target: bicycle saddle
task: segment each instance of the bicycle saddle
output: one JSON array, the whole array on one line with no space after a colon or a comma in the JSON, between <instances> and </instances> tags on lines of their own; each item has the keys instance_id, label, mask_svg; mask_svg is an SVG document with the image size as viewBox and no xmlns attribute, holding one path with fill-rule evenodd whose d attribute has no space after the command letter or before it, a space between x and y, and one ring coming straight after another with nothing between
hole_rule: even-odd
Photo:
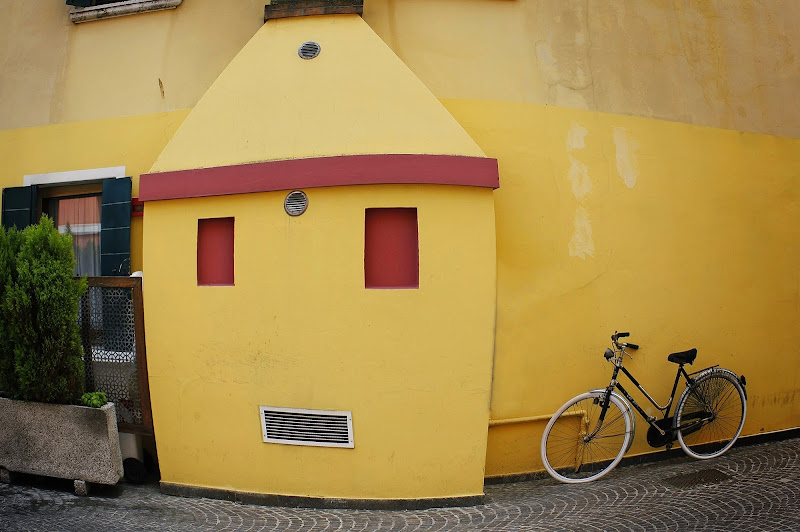
<instances>
[{"instance_id":1,"label":"bicycle saddle","mask_svg":"<svg viewBox=\"0 0 800 532\"><path fill-rule=\"evenodd\" d=\"M681 352L673 353L668 356L668 361L678 364L685 364L687 363L691 365L695 359L697 355L697 350L698 349L694 348L689 350Z\"/></svg>"}]
</instances>

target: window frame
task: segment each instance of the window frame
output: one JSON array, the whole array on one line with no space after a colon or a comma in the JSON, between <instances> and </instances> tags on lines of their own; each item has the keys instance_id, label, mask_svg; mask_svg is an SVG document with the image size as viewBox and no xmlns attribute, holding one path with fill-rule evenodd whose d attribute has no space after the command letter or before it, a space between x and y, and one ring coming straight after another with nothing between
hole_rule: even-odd
<instances>
[{"instance_id":1,"label":"window frame","mask_svg":"<svg viewBox=\"0 0 800 532\"><path fill-rule=\"evenodd\" d=\"M84 7L78 6L73 6L69 13L71 22L76 24L109 18L152 12L170 9L175 9L181 4L183 0L125 0Z\"/></svg>"},{"instance_id":2,"label":"window frame","mask_svg":"<svg viewBox=\"0 0 800 532\"><path fill-rule=\"evenodd\" d=\"M91 195L99 189L101 197L101 276L126 276L130 274L131 244L132 177L126 175L126 166L119 166L24 175L23 186L9 188L28 188L35 191L29 203L30 217L28 224L37 223L41 216L43 199L76 195L87 192ZM3 218L5 224L5 187L4 190Z\"/></svg>"}]
</instances>

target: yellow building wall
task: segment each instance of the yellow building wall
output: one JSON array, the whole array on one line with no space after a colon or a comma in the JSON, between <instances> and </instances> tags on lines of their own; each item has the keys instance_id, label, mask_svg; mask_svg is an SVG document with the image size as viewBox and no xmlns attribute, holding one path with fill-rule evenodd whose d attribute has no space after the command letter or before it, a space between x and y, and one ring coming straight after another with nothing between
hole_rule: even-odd
<instances>
[{"instance_id":1,"label":"yellow building wall","mask_svg":"<svg viewBox=\"0 0 800 532\"><path fill-rule=\"evenodd\" d=\"M222 166L262 161L357 154L430 154L484 157L483 152L433 95L394 54L358 15L330 15L269 20L247 44L208 90L154 164L151 172ZM322 52L312 60L302 60L297 53L298 47L309 39L319 43ZM280 85L270 88L273 76L281 77Z\"/></svg>"},{"instance_id":2,"label":"yellow building wall","mask_svg":"<svg viewBox=\"0 0 800 532\"><path fill-rule=\"evenodd\" d=\"M221 197L147 202L144 233L149 377L163 482L280 495L366 499L419 499L482 495L494 337L495 265L494 199L491 189L451 186L375 185L308 189L310 209L297 219L287 216L282 205L288 191ZM483 152L424 85L407 69L358 15L339 15L271 20L260 29L203 96L155 162L148 178L156 182L159 172L308 157L374 154L441 154L483 157ZM420 287L408 290L364 289L364 209L372 207L416 207L418 211ZM354 450L263 443L258 406L353 411ZM235 216L235 287L197 287L197 219ZM309 39L320 43L321 54L309 62L298 57L297 47ZM282 83L266 93L272 75L281 76Z\"/></svg>"},{"instance_id":3,"label":"yellow building wall","mask_svg":"<svg viewBox=\"0 0 800 532\"><path fill-rule=\"evenodd\" d=\"M148 170L160 152L186 117L188 110L140 116L79 122L0 131L0 188L22 186L25 175L70 171L120 166L126 166L126 174L132 177L132 196L138 196L139 176ZM131 231L131 271L142 270L142 218L133 216Z\"/></svg>"},{"instance_id":4,"label":"yellow building wall","mask_svg":"<svg viewBox=\"0 0 800 532\"><path fill-rule=\"evenodd\" d=\"M743 434L748 435L800 426L800 375L796 354L800 339L800 253L796 244L800 235L800 140L586 111L509 102L446 100L445 105L488 155L499 159L502 185L495 193L497 237L498 311L491 416L495 420L542 415L543 420L490 428L486 470L487 477L542 470L538 447L545 420L572 396L608 384L612 369L602 355L614 330L632 331L632 341L643 346L625 364L658 400L665 404L677 366L666 361L667 354L697 346L699 353L694 369L719 364L748 377L748 412ZM640 419L632 454L652 451L645 441L646 424ZM646 400L637 391L634 396L645 407Z\"/></svg>"},{"instance_id":5,"label":"yellow building wall","mask_svg":"<svg viewBox=\"0 0 800 532\"><path fill-rule=\"evenodd\" d=\"M451 497L482 494L493 343L495 284L493 191L479 188L426 185L378 185L308 189L309 211L294 219L283 211L285 192L148 202L145 219L145 299L150 385L162 480L170 483L299 496L388 499ZM420 289L382 290L364 288L364 212L368 207L418 207ZM355 449L345 449L263 443L258 405L352 411ZM197 219L235 216L235 287L197 286Z\"/></svg>"}]
</instances>

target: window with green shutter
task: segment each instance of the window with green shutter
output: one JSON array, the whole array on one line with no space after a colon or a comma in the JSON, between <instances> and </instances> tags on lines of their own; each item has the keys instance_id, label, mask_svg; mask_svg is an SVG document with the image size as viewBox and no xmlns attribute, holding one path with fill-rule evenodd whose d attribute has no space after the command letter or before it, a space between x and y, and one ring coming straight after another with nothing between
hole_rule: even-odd
<instances>
[{"instance_id":1,"label":"window with green shutter","mask_svg":"<svg viewBox=\"0 0 800 532\"><path fill-rule=\"evenodd\" d=\"M130 274L131 202L131 177L105 179L101 180L100 209L100 276L126 276ZM20 230L38 221L41 214L39 195L44 196L43 205L45 212L53 216L58 211L54 206L54 201L83 198L92 195L83 193L64 196L64 191L60 195L58 190L69 191L75 188L69 186L59 187L48 186L40 191L37 185L10 187L2 189L1 223L5 228L15 227ZM82 224L72 232L95 230L88 224Z\"/></svg>"}]
</instances>

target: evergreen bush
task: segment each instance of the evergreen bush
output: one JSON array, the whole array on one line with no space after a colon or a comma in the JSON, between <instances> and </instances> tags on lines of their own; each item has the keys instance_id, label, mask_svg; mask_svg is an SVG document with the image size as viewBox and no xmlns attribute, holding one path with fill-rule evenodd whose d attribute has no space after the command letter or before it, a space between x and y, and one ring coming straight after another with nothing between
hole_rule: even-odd
<instances>
[{"instance_id":1,"label":"evergreen bush","mask_svg":"<svg viewBox=\"0 0 800 532\"><path fill-rule=\"evenodd\" d=\"M14 357L14 374L12 378L11 396L18 399L65 404L78 402L84 390L83 354L77 320L79 299L86 289L86 279L73 279L75 262L70 234L61 235L48 217L43 217L40 223L28 227L22 232L16 256L16 279L13 270L0 303L0 311L4 316L4 341L10 342ZM10 242L12 232L8 232L5 239Z\"/></svg>"},{"instance_id":2,"label":"evergreen bush","mask_svg":"<svg viewBox=\"0 0 800 532\"><path fill-rule=\"evenodd\" d=\"M8 317L3 306L8 286L16 281L16 259L22 238L20 234L14 227L7 231L0 225L0 391L9 396L17 394L17 383L14 366L14 355L13 346L10 340L10 332L8 328Z\"/></svg>"}]
</instances>

